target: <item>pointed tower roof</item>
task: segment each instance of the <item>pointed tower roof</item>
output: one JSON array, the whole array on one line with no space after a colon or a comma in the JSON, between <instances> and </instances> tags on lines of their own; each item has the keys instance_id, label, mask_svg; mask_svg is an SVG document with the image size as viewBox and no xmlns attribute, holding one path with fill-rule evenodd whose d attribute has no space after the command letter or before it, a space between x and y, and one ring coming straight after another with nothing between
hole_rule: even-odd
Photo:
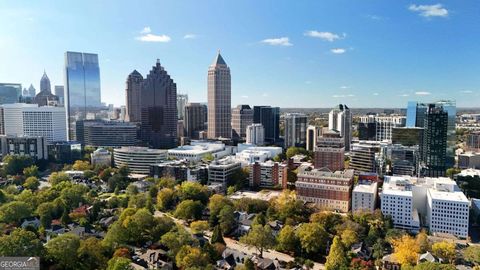
<instances>
[{"instance_id":1,"label":"pointed tower roof","mask_svg":"<svg viewBox=\"0 0 480 270\"><path fill-rule=\"evenodd\" d=\"M45 69L43 75L41 79L45 79L49 80L48 76L47 75Z\"/></svg>"},{"instance_id":2,"label":"pointed tower roof","mask_svg":"<svg viewBox=\"0 0 480 270\"><path fill-rule=\"evenodd\" d=\"M218 50L217 54L212 64L212 66L221 65L227 65L220 53L220 50Z\"/></svg>"}]
</instances>

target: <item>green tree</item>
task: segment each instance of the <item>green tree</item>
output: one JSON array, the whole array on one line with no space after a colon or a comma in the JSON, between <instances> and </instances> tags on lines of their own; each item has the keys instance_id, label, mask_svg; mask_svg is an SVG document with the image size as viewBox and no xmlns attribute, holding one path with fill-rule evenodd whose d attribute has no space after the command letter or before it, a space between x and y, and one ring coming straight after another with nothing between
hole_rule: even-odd
<instances>
[{"instance_id":1,"label":"green tree","mask_svg":"<svg viewBox=\"0 0 480 270\"><path fill-rule=\"evenodd\" d=\"M480 246L472 245L471 245L465 249L463 253L465 259L470 262L476 264L474 265L479 265L480 263Z\"/></svg>"},{"instance_id":2,"label":"green tree","mask_svg":"<svg viewBox=\"0 0 480 270\"><path fill-rule=\"evenodd\" d=\"M359 241L359 238L356 232L352 230L348 229L347 229L342 232L341 237L342 244L347 248L350 248L351 246Z\"/></svg>"},{"instance_id":3,"label":"green tree","mask_svg":"<svg viewBox=\"0 0 480 270\"><path fill-rule=\"evenodd\" d=\"M108 179L107 184L109 191L114 191L117 189L122 190L124 189L128 186L129 182L128 174L127 176L123 175L119 172L116 174L115 174Z\"/></svg>"},{"instance_id":4,"label":"green tree","mask_svg":"<svg viewBox=\"0 0 480 270\"><path fill-rule=\"evenodd\" d=\"M176 256L175 255L175 260L177 267L179 267L183 269L187 269L191 267L199 267L202 269L207 266L209 262L209 258L208 254L202 252L199 248L188 246L182 246Z\"/></svg>"},{"instance_id":5,"label":"green tree","mask_svg":"<svg viewBox=\"0 0 480 270\"><path fill-rule=\"evenodd\" d=\"M282 251L291 253L295 253L298 249L300 242L296 234L295 235L295 230L293 226L289 225L285 225L280 232L277 237L277 248Z\"/></svg>"},{"instance_id":6,"label":"green tree","mask_svg":"<svg viewBox=\"0 0 480 270\"><path fill-rule=\"evenodd\" d=\"M329 235L322 226L316 223L304 223L297 229L296 233L298 238L299 238L302 249L305 253L310 255L320 253L320 252L324 253L326 249L327 243L329 239Z\"/></svg>"},{"instance_id":7,"label":"green tree","mask_svg":"<svg viewBox=\"0 0 480 270\"><path fill-rule=\"evenodd\" d=\"M20 155L6 155L3 159L3 164L4 162L3 168L6 174L9 175L16 175L22 173L24 169L25 168L33 165L33 160L30 156Z\"/></svg>"},{"instance_id":8,"label":"green tree","mask_svg":"<svg viewBox=\"0 0 480 270\"><path fill-rule=\"evenodd\" d=\"M101 240L97 239L94 237L90 237L85 240L81 241L80 246L78 250L78 259L86 269L106 269L108 259L105 255L107 251L105 247L102 245Z\"/></svg>"},{"instance_id":9,"label":"green tree","mask_svg":"<svg viewBox=\"0 0 480 270\"><path fill-rule=\"evenodd\" d=\"M67 233L69 234L63 234L56 237L51 240L46 244L46 248L48 252L48 256L56 262L61 268L66 269L78 269L79 262L77 258L77 252L80 246L80 238L73 234Z\"/></svg>"},{"instance_id":10,"label":"green tree","mask_svg":"<svg viewBox=\"0 0 480 270\"><path fill-rule=\"evenodd\" d=\"M170 256L175 259L175 256L178 252L182 246L190 245L192 246L195 242L190 233L189 233L183 228L178 226L173 229L165 234L161 237L160 242L167 247L168 247Z\"/></svg>"},{"instance_id":11,"label":"green tree","mask_svg":"<svg viewBox=\"0 0 480 270\"><path fill-rule=\"evenodd\" d=\"M180 200L190 200L199 201L203 204L206 205L208 201L210 194L210 193L207 187L197 182L187 181L183 181L179 188L179 194Z\"/></svg>"},{"instance_id":12,"label":"green tree","mask_svg":"<svg viewBox=\"0 0 480 270\"><path fill-rule=\"evenodd\" d=\"M417 270L456 270L456 268L454 265L450 264L443 264L435 262L424 262L417 265L412 269Z\"/></svg>"},{"instance_id":13,"label":"green tree","mask_svg":"<svg viewBox=\"0 0 480 270\"><path fill-rule=\"evenodd\" d=\"M224 234L229 234L234 228L236 223L234 214L234 210L232 206L228 205L225 205L221 210L219 214L218 213L219 224L221 229Z\"/></svg>"},{"instance_id":14,"label":"green tree","mask_svg":"<svg viewBox=\"0 0 480 270\"><path fill-rule=\"evenodd\" d=\"M253 262L250 258L246 258L244 265L246 270L255 270L255 266Z\"/></svg>"},{"instance_id":15,"label":"green tree","mask_svg":"<svg viewBox=\"0 0 480 270\"><path fill-rule=\"evenodd\" d=\"M26 179L24 184L22 185L26 188L33 191L37 190L40 185L40 183L38 179L34 176L31 176Z\"/></svg>"},{"instance_id":16,"label":"green tree","mask_svg":"<svg viewBox=\"0 0 480 270\"><path fill-rule=\"evenodd\" d=\"M378 259L379 259L383 258L384 254L385 246L386 243L385 242L382 238L379 238L373 246L373 258Z\"/></svg>"},{"instance_id":17,"label":"green tree","mask_svg":"<svg viewBox=\"0 0 480 270\"><path fill-rule=\"evenodd\" d=\"M32 165L32 166L27 167L23 169L23 173L25 177L38 177L39 175L39 170L37 166L36 165Z\"/></svg>"},{"instance_id":18,"label":"green tree","mask_svg":"<svg viewBox=\"0 0 480 270\"><path fill-rule=\"evenodd\" d=\"M341 237L335 236L333 240L333 243L331 247L328 255L326 259L325 268L327 270L331 270L344 269L349 266L346 257L345 248L340 238Z\"/></svg>"},{"instance_id":19,"label":"green tree","mask_svg":"<svg viewBox=\"0 0 480 270\"><path fill-rule=\"evenodd\" d=\"M309 153L303 148L299 147L289 147L286 152L286 156L288 160L289 159L294 156L298 154L302 154L305 155Z\"/></svg>"},{"instance_id":20,"label":"green tree","mask_svg":"<svg viewBox=\"0 0 480 270\"><path fill-rule=\"evenodd\" d=\"M225 243L220 226L218 225L216 226L215 226L212 233L211 242L212 244L219 243L225 245Z\"/></svg>"},{"instance_id":21,"label":"green tree","mask_svg":"<svg viewBox=\"0 0 480 270\"><path fill-rule=\"evenodd\" d=\"M174 214L175 217L183 219L188 221L193 220L197 220L201 218L202 213L203 209L203 205L198 201L188 200L184 200L177 206L175 211Z\"/></svg>"},{"instance_id":22,"label":"green tree","mask_svg":"<svg viewBox=\"0 0 480 270\"><path fill-rule=\"evenodd\" d=\"M268 225L263 226L261 225L253 225L250 231L246 235L241 237L240 240L243 243L253 246L258 250L260 257L264 256L263 255L263 250L271 248L275 245L275 238L271 229Z\"/></svg>"},{"instance_id":23,"label":"green tree","mask_svg":"<svg viewBox=\"0 0 480 270\"><path fill-rule=\"evenodd\" d=\"M209 226L207 221L195 221L190 224L190 227L193 233L197 234L202 234L209 229Z\"/></svg>"},{"instance_id":24,"label":"green tree","mask_svg":"<svg viewBox=\"0 0 480 270\"><path fill-rule=\"evenodd\" d=\"M416 242L419 248L419 252L423 254L424 253L430 250L430 244L428 240L428 236L424 229L421 232L417 234L416 238Z\"/></svg>"},{"instance_id":25,"label":"green tree","mask_svg":"<svg viewBox=\"0 0 480 270\"><path fill-rule=\"evenodd\" d=\"M42 243L34 233L23 229L17 228L8 235L4 235L0 237L0 256L42 256L44 252L44 248Z\"/></svg>"},{"instance_id":26,"label":"green tree","mask_svg":"<svg viewBox=\"0 0 480 270\"><path fill-rule=\"evenodd\" d=\"M459 168L449 168L448 170L447 168L446 175L446 176L452 178L453 180L453 176L456 174L457 174L461 172L461 169Z\"/></svg>"},{"instance_id":27,"label":"green tree","mask_svg":"<svg viewBox=\"0 0 480 270\"><path fill-rule=\"evenodd\" d=\"M81 171L85 171L90 169L90 163L88 161L76 160L72 166L73 170Z\"/></svg>"},{"instance_id":28,"label":"green tree","mask_svg":"<svg viewBox=\"0 0 480 270\"><path fill-rule=\"evenodd\" d=\"M164 188L158 192L157 197L157 208L162 211L173 209L174 206L177 199L177 197L174 190L169 188Z\"/></svg>"},{"instance_id":29,"label":"green tree","mask_svg":"<svg viewBox=\"0 0 480 270\"><path fill-rule=\"evenodd\" d=\"M50 184L54 186L62 182L65 182L70 180L69 176L66 173L62 172L54 172L49 176L48 180L50 183Z\"/></svg>"},{"instance_id":30,"label":"green tree","mask_svg":"<svg viewBox=\"0 0 480 270\"><path fill-rule=\"evenodd\" d=\"M44 202L38 206L36 210L36 214L40 217L40 222L42 227L45 228L50 228L51 222L53 217L57 210L57 209L56 205L52 202Z\"/></svg>"},{"instance_id":31,"label":"green tree","mask_svg":"<svg viewBox=\"0 0 480 270\"><path fill-rule=\"evenodd\" d=\"M108 261L108 265L106 269L109 270L134 270L134 268L129 264L131 264L131 260L127 258L123 257L114 257Z\"/></svg>"},{"instance_id":32,"label":"green tree","mask_svg":"<svg viewBox=\"0 0 480 270\"><path fill-rule=\"evenodd\" d=\"M32 211L30 207L27 203L19 201L11 201L13 202L6 203L0 206L0 222L11 223L15 223L19 224L20 220L31 216Z\"/></svg>"}]
</instances>

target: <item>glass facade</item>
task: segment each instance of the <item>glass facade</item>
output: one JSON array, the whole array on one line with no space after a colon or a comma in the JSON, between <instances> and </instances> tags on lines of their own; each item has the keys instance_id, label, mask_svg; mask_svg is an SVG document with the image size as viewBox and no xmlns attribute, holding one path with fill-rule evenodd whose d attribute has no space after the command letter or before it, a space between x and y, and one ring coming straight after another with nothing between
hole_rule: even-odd
<instances>
[{"instance_id":1,"label":"glass facade","mask_svg":"<svg viewBox=\"0 0 480 270\"><path fill-rule=\"evenodd\" d=\"M100 73L97 54L74 52L65 52L65 105L67 114L69 133L69 140L75 139L75 121L85 119L87 112L90 110L98 109L101 105Z\"/></svg>"},{"instance_id":2,"label":"glass facade","mask_svg":"<svg viewBox=\"0 0 480 270\"><path fill-rule=\"evenodd\" d=\"M265 141L268 143L274 143L279 141L279 136L280 130L279 126L280 120L280 107L260 106L254 106L254 116L253 123L263 124L265 131Z\"/></svg>"},{"instance_id":3,"label":"glass facade","mask_svg":"<svg viewBox=\"0 0 480 270\"><path fill-rule=\"evenodd\" d=\"M19 102L20 97L22 93L22 88L21 84L7 83L0 83L0 104L8 104L15 103Z\"/></svg>"},{"instance_id":4,"label":"glass facade","mask_svg":"<svg viewBox=\"0 0 480 270\"><path fill-rule=\"evenodd\" d=\"M407 107L407 112L406 127L416 127L416 122L417 106L417 102L413 101L409 101Z\"/></svg>"}]
</instances>

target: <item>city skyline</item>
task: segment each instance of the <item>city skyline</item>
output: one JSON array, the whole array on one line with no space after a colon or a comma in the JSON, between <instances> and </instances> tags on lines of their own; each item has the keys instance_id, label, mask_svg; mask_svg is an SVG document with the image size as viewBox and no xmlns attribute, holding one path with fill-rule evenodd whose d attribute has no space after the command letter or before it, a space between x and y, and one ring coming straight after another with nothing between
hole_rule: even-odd
<instances>
[{"instance_id":1,"label":"city skyline","mask_svg":"<svg viewBox=\"0 0 480 270\"><path fill-rule=\"evenodd\" d=\"M63 85L62 60L65 51L83 51L98 54L101 72L102 102L124 105L125 78L135 69L144 74L152 61L159 58L178 83L178 93L188 93L192 102L207 102L207 92L205 70L211 62L211 55L220 48L232 69L232 107L239 104L266 105L286 107L326 108L342 102L352 107L404 107L408 100L429 101L444 99L455 99L459 107L474 107L480 95L477 59L478 44L474 40L480 33L478 16L480 3L471 1L464 3L449 1L433 2L397 1L393 3L377 1L343 4L337 1L291 3L286 1L277 2L273 9L271 0L258 3L251 1L226 4L216 1L198 4L192 1L179 2L173 1L146 1L133 7L123 2L106 1L101 3L87 1L77 4L85 13L74 13L69 4L57 1L32 2L27 6L13 2L0 4L0 23L5 26L0 29L0 58L10 64L0 67L0 82L21 83L24 88L33 83L36 89L40 89L37 80L46 69L53 85ZM38 33L42 34L42 43L33 42ZM142 17L130 18L141 11Z\"/></svg>"}]
</instances>

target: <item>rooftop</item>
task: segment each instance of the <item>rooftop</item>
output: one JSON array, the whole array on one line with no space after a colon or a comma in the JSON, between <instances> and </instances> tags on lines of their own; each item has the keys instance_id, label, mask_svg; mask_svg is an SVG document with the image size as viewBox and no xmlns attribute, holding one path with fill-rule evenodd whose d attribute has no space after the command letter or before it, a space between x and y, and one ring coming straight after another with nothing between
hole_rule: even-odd
<instances>
[{"instance_id":1,"label":"rooftop","mask_svg":"<svg viewBox=\"0 0 480 270\"><path fill-rule=\"evenodd\" d=\"M360 184L355 186L353 190L353 192L364 193L376 193L377 189L377 184L378 183L374 182L370 184Z\"/></svg>"}]
</instances>

